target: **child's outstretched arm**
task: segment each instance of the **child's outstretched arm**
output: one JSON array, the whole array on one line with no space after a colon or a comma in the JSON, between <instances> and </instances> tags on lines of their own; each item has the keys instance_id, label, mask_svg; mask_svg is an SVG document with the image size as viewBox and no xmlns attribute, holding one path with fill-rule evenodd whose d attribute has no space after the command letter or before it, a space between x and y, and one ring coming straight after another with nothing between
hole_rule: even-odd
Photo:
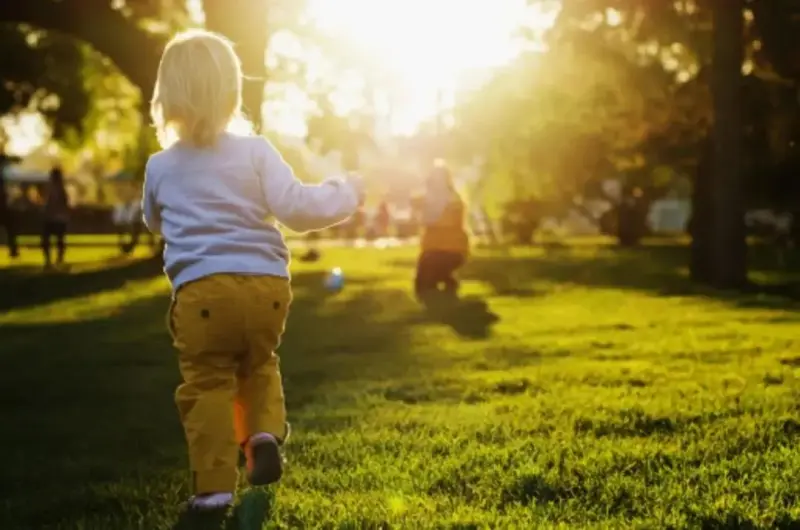
<instances>
[{"instance_id":1,"label":"child's outstretched arm","mask_svg":"<svg viewBox=\"0 0 800 530\"><path fill-rule=\"evenodd\" d=\"M342 222L354 214L361 199L361 191L359 183L342 179L329 179L319 184L307 185L298 180L290 167L275 148L266 139L261 139L256 150L256 164L266 202L270 211L280 223L297 232L304 232L324 229Z\"/></svg>"},{"instance_id":2,"label":"child's outstretched arm","mask_svg":"<svg viewBox=\"0 0 800 530\"><path fill-rule=\"evenodd\" d=\"M145 179L143 187L142 202L142 212L144 223L150 232L157 235L160 233L161 222L160 213L155 203L153 184L153 179L146 168L145 173Z\"/></svg>"}]
</instances>

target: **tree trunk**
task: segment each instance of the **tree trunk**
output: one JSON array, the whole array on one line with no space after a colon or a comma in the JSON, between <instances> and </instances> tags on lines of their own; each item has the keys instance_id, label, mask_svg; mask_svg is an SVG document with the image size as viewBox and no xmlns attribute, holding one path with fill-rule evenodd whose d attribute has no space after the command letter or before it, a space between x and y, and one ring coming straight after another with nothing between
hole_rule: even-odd
<instances>
[{"instance_id":1,"label":"tree trunk","mask_svg":"<svg viewBox=\"0 0 800 530\"><path fill-rule=\"evenodd\" d=\"M713 142L709 138L701 144L698 162L694 177L692 197L692 208L689 229L692 239L691 247L690 270L692 279L697 282L711 285L713 277L713 263L711 243L713 215L712 216L713 200L712 176L713 170Z\"/></svg>"},{"instance_id":2,"label":"tree trunk","mask_svg":"<svg viewBox=\"0 0 800 530\"><path fill-rule=\"evenodd\" d=\"M721 288L739 288L747 284L747 254L744 218L745 210L742 147L742 66L744 54L743 17L744 0L713 0L714 38L714 51L711 78L714 112L712 185L713 195L711 215L712 285Z\"/></svg>"},{"instance_id":3,"label":"tree trunk","mask_svg":"<svg viewBox=\"0 0 800 530\"><path fill-rule=\"evenodd\" d=\"M257 129L260 130L262 121L262 108L266 78L266 67L265 56L269 37L268 14L269 0L204 0L203 4L206 21L206 28L224 35L235 43L246 78L243 90L243 104L249 118Z\"/></svg>"}]
</instances>

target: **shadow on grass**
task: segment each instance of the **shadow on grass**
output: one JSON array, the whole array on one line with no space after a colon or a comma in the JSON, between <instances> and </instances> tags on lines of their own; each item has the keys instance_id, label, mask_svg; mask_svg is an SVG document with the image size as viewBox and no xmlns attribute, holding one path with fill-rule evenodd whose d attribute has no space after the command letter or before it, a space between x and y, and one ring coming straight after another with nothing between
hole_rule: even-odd
<instances>
[{"instance_id":1,"label":"shadow on grass","mask_svg":"<svg viewBox=\"0 0 800 530\"><path fill-rule=\"evenodd\" d=\"M579 254L570 249L533 256L521 257L501 257L475 256L465 268L462 276L467 279L478 280L487 284L498 294L505 294L516 284L527 284L540 282L581 285L591 287L616 287L649 290L661 295L681 294L692 287L689 281L680 275L680 269L685 262L680 253L663 247L657 247L646 251L632 250L620 250L612 248L598 248L587 254Z\"/></svg>"},{"instance_id":2,"label":"shadow on grass","mask_svg":"<svg viewBox=\"0 0 800 530\"><path fill-rule=\"evenodd\" d=\"M333 292L324 287L325 272L305 272L292 276L294 295L286 332L280 352L288 410L296 410L325 399L324 393L320 389L328 382L342 383L363 378L367 373L370 377L387 378L403 375L413 363L414 357L411 345L413 325L421 322L422 309L405 291L384 287L371 278L349 278L343 292Z\"/></svg>"},{"instance_id":3,"label":"shadow on grass","mask_svg":"<svg viewBox=\"0 0 800 530\"><path fill-rule=\"evenodd\" d=\"M772 268L763 248L754 248L751 252L751 270L755 276L771 276L779 281L757 284L738 292L723 292L692 283L685 272L689 261L689 248L678 245L655 245L632 249L621 249L606 246L547 249L541 254L522 257L500 254L474 256L461 272L462 279L478 281L487 285L498 295L523 299L542 295L552 288L551 284L576 285L588 287L632 289L650 292L660 296L700 296L718 299L742 307L755 307L781 309L800 309L800 282L792 281L791 274ZM396 261L395 266L410 267L411 261Z\"/></svg>"},{"instance_id":4,"label":"shadow on grass","mask_svg":"<svg viewBox=\"0 0 800 530\"><path fill-rule=\"evenodd\" d=\"M87 516L112 518L139 509L149 493L135 491L124 483L140 475L158 476L161 481L165 470L182 468L185 457L182 453L183 437L176 415L172 395L179 377L163 326L168 297L144 299L125 307L113 317L76 322L29 325L4 325L0 330L4 369L0 371L0 385L3 389L0 414L4 419L4 436L0 437L0 452L9 456L0 470L0 498L5 499L0 521L1 528L96 527L82 523ZM110 523L109 528L130 528Z\"/></svg>"},{"instance_id":5,"label":"shadow on grass","mask_svg":"<svg viewBox=\"0 0 800 530\"><path fill-rule=\"evenodd\" d=\"M425 304L424 320L443 324L449 327L461 337L465 339L482 340L490 337L493 325L499 321L499 317L490 310L486 301L477 297L469 297L458 299L454 299L446 297L438 297L428 300Z\"/></svg>"},{"instance_id":6,"label":"shadow on grass","mask_svg":"<svg viewBox=\"0 0 800 530\"><path fill-rule=\"evenodd\" d=\"M185 477L186 453L184 438L172 397L179 380L177 364L164 323L169 301L166 285L163 296L140 299L101 318L72 322L1 326L0 337L4 370L0 370L0 416L4 418L4 436L0 437L0 451L7 459L0 472L0 498L5 499L0 518L1 528L80 527L135 528L160 528L179 517L179 502L190 495ZM325 386L360 380L389 378L419 371L411 337L414 325L423 322L421 307L404 291L391 289L369 278L348 278L348 286L359 287L339 294L324 289L324 272L308 272L294 275L295 297L281 355L289 412L295 415L307 405L326 403ZM90 275L37 278L51 283L48 291L17 302L29 305L99 289L111 289L138 275L154 274L150 263L135 263L128 267ZM297 431L324 428L315 417L296 424ZM266 513L252 497L243 506L248 513ZM253 517L241 515L236 521Z\"/></svg>"},{"instance_id":7,"label":"shadow on grass","mask_svg":"<svg viewBox=\"0 0 800 530\"><path fill-rule=\"evenodd\" d=\"M23 268L14 268L0 269L0 311L19 309L48 303L63 299L77 297L119 288L129 281L155 277L163 273L160 257L128 261L123 258L110 260L98 269L85 272L71 273L40 273L37 269Z\"/></svg>"},{"instance_id":8,"label":"shadow on grass","mask_svg":"<svg viewBox=\"0 0 800 530\"><path fill-rule=\"evenodd\" d=\"M176 522L172 527L172 530L262 530L263 526L271 516L275 502L275 491L259 488L252 488L243 493L234 507L226 512L219 512L203 513L187 509L180 513Z\"/></svg>"},{"instance_id":9,"label":"shadow on grass","mask_svg":"<svg viewBox=\"0 0 800 530\"><path fill-rule=\"evenodd\" d=\"M2 355L0 415L5 421L0 451L5 457L0 473L0 528L166 528L179 519L178 501L189 495L185 481L186 451L172 396L178 381L177 364L163 323L169 294L138 301L105 318L61 324L5 325L0 328ZM324 409L335 396L326 392L326 385L405 377L418 389L424 361L412 340L413 326L434 322L468 329L464 334L489 335L482 323L489 311L481 300L468 299L451 312L423 312L407 291L389 288L373 278L351 278L342 294L325 290L323 271L295 274L295 300L281 357L290 415L311 404ZM663 294L691 293L690 284L676 272L685 262L683 255L658 248L631 252L606 251L586 258L566 250L539 257L522 258L477 256L464 271L465 277L491 284L498 292L541 280L590 286L640 289ZM270 493L255 491L252 499L245 496L228 524L247 529L272 518ZM339 417L307 414L295 431L326 428L325 422L340 421ZM526 380L499 384L496 391L507 395L527 391ZM74 296L87 286L53 285L54 291ZM91 276L101 288L112 289L115 284L99 273ZM52 277L69 285L76 276Z\"/></svg>"}]
</instances>

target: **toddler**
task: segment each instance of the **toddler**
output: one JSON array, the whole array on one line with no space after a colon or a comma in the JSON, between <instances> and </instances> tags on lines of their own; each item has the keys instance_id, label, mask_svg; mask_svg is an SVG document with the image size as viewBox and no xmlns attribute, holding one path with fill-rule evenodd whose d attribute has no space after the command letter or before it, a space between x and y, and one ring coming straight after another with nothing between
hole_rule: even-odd
<instances>
[{"instance_id":1,"label":"toddler","mask_svg":"<svg viewBox=\"0 0 800 530\"><path fill-rule=\"evenodd\" d=\"M262 137L231 132L240 124L242 74L240 62L230 42L215 33L192 31L180 34L167 45L160 63L151 110L163 150L153 155L147 163L142 205L146 227L163 237L165 270L174 291L168 319L183 381L174 395L187 440L194 493L189 506L198 509L227 508L236 490L239 449L244 449L248 482L256 486L279 481L283 465L280 447L289 435L277 350L292 300L288 269L290 254L275 221L299 232L323 229L351 217L360 202L361 187L356 179L330 179L318 185L303 185L272 144Z\"/></svg>"}]
</instances>

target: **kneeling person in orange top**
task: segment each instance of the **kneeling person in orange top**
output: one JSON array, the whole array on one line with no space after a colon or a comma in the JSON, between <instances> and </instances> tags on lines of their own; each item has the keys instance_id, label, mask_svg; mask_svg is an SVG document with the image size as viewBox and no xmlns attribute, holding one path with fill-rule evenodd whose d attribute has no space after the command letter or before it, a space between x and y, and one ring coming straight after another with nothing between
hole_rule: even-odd
<instances>
[{"instance_id":1,"label":"kneeling person in orange top","mask_svg":"<svg viewBox=\"0 0 800 530\"><path fill-rule=\"evenodd\" d=\"M465 204L455 188L450 171L443 165L437 164L427 178L423 210L423 233L421 241L421 251L418 261L416 274L415 289L417 296L422 299L441 291L454 297L457 293L459 283L455 276L456 271L463 266L469 254L470 247L469 238L465 225Z\"/></svg>"}]
</instances>

